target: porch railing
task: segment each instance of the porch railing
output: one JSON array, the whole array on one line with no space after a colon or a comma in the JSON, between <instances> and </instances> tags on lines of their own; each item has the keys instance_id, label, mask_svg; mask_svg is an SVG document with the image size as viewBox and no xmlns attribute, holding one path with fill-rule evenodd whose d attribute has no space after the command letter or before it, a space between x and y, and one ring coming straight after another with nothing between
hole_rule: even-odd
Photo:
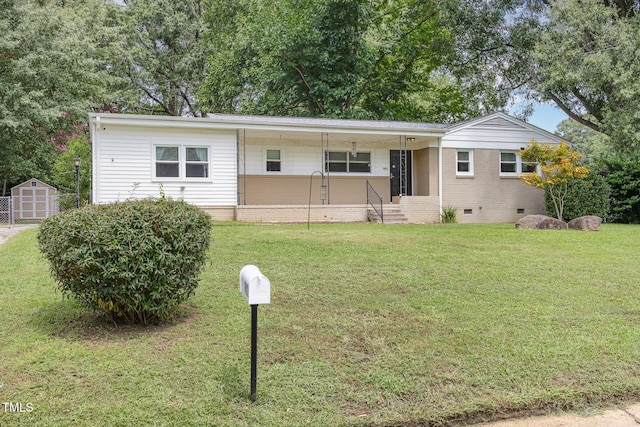
<instances>
[{"instance_id":1,"label":"porch railing","mask_svg":"<svg viewBox=\"0 0 640 427\"><path fill-rule=\"evenodd\" d=\"M378 215L382 223L384 223L383 208L383 200L381 196L380 196L369 182L368 180L366 181L367 187L367 204L371 206Z\"/></svg>"}]
</instances>

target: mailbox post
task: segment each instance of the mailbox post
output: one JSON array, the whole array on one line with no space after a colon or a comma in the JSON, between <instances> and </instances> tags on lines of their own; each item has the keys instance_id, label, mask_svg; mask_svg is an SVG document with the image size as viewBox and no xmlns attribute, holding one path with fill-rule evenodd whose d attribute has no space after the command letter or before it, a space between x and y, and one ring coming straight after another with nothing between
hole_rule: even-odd
<instances>
[{"instance_id":1,"label":"mailbox post","mask_svg":"<svg viewBox=\"0 0 640 427\"><path fill-rule=\"evenodd\" d=\"M248 303L251 307L251 395L251 401L255 403L257 396L257 310L259 304L270 304L270 280L264 276L256 266L252 265L247 265L241 269L239 284L240 290L247 300Z\"/></svg>"}]
</instances>

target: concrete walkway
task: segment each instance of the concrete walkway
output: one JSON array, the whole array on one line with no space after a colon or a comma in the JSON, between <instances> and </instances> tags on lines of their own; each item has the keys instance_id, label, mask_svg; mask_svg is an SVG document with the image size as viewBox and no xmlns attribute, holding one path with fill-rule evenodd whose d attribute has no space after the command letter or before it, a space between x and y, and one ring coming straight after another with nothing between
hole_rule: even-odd
<instances>
[{"instance_id":1,"label":"concrete walkway","mask_svg":"<svg viewBox=\"0 0 640 427\"><path fill-rule=\"evenodd\" d=\"M597 415L585 417L576 414L572 414L518 418L496 422L476 424L476 426L491 427L636 427L640 426L640 404L634 404L623 409L609 410L605 411ZM16 234L26 229L37 227L37 224L30 224L24 225L5 226L0 226L0 246Z\"/></svg>"},{"instance_id":2,"label":"concrete walkway","mask_svg":"<svg viewBox=\"0 0 640 427\"><path fill-rule=\"evenodd\" d=\"M6 242L9 238L23 230L36 227L39 225L37 224L20 224L16 225L4 225L0 226L0 245Z\"/></svg>"},{"instance_id":3,"label":"concrete walkway","mask_svg":"<svg viewBox=\"0 0 640 427\"><path fill-rule=\"evenodd\" d=\"M569 414L553 416L529 417L490 423L477 424L479 426L502 427L638 427L640 424L640 404L635 404L622 409L608 410L596 415L584 417L574 414Z\"/></svg>"}]
</instances>

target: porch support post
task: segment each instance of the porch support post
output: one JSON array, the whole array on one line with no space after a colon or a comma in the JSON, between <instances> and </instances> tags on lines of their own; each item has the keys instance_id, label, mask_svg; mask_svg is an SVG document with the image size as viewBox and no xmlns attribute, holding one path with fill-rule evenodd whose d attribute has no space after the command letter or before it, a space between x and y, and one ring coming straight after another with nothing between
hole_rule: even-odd
<instances>
[{"instance_id":1,"label":"porch support post","mask_svg":"<svg viewBox=\"0 0 640 427\"><path fill-rule=\"evenodd\" d=\"M330 172L328 167L329 139L329 133L321 132L321 144L322 148L321 152L322 156L321 178L321 200L322 204L330 204ZM323 194L325 198L322 198Z\"/></svg>"},{"instance_id":2,"label":"porch support post","mask_svg":"<svg viewBox=\"0 0 640 427\"><path fill-rule=\"evenodd\" d=\"M442 138L438 138L438 193L439 211L440 219L441 221L443 210L443 184L442 180L443 176L442 167L443 163L442 158Z\"/></svg>"},{"instance_id":3,"label":"porch support post","mask_svg":"<svg viewBox=\"0 0 640 427\"><path fill-rule=\"evenodd\" d=\"M237 205L246 205L246 129L237 128L236 131L236 150L237 178L236 187L237 199L236 201ZM242 193L240 190L240 184L242 184ZM242 152L242 164L240 155Z\"/></svg>"}]
</instances>

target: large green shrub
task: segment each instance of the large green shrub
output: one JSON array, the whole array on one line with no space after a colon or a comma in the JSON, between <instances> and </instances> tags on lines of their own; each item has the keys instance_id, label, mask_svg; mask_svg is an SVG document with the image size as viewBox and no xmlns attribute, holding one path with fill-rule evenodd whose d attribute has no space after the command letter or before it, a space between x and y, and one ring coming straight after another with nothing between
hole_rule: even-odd
<instances>
[{"instance_id":1,"label":"large green shrub","mask_svg":"<svg viewBox=\"0 0 640 427\"><path fill-rule=\"evenodd\" d=\"M567 192L564 199L563 219L568 220L588 215L595 215L607 220L609 215L611 189L603 177L592 170L585 179L570 179L567 183ZM545 201L546 211L549 213L555 212L555 207L552 199L547 191L545 191Z\"/></svg>"},{"instance_id":2,"label":"large green shrub","mask_svg":"<svg viewBox=\"0 0 640 427\"><path fill-rule=\"evenodd\" d=\"M601 161L601 165L602 171L608 184L611 188L611 221L621 223L640 223L640 155L631 155L607 158Z\"/></svg>"},{"instance_id":3,"label":"large green shrub","mask_svg":"<svg viewBox=\"0 0 640 427\"><path fill-rule=\"evenodd\" d=\"M127 201L103 205L93 205L59 214L41 223L38 238L40 248L50 263L52 274L63 294L72 296L90 308L104 310L116 320L145 324L162 321L174 316L179 305L195 291L200 271L204 264L209 243L211 223L209 216L198 208L181 201L163 198Z\"/></svg>"}]
</instances>

